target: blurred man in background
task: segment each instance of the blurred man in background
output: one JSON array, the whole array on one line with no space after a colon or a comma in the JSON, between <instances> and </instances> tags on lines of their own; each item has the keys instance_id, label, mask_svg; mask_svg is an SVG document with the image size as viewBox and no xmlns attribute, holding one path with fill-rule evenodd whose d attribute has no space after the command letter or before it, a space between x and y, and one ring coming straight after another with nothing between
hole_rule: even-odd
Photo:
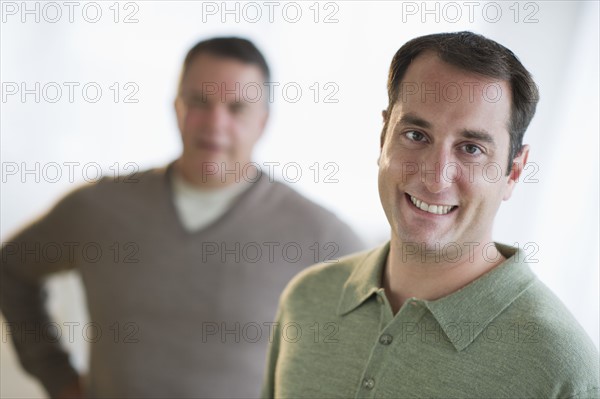
<instances>
[{"instance_id":1,"label":"blurred man in background","mask_svg":"<svg viewBox=\"0 0 600 399\"><path fill-rule=\"evenodd\" d=\"M165 167L114 180L106 178L93 185L77 189L64 197L47 213L3 244L0 306L8 324L21 364L39 380L52 397L144 397L149 398L250 397L259 395L267 342L272 333L272 320L280 292L291 277L311 263L335 258L362 249L361 240L337 217L266 174L252 161L252 150L264 131L269 114L267 94L247 98L248 88L264 87L271 77L264 57L251 42L238 38L216 38L196 44L185 57L175 108L183 145L182 156ZM53 273L75 269L82 275L90 318L96 332L91 344L89 375L80 378L58 341L63 326L53 324L45 308L44 279ZM52 260L44 249L53 248ZM92 257L87 250L92 246L96 251Z\"/></svg>"}]
</instances>

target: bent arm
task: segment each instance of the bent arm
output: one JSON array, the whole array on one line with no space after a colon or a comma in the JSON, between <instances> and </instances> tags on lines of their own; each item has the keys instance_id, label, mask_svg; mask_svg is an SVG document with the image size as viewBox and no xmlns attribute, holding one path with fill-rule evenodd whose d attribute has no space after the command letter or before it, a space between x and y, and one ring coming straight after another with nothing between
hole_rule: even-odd
<instances>
[{"instance_id":1,"label":"bent arm","mask_svg":"<svg viewBox=\"0 0 600 399\"><path fill-rule=\"evenodd\" d=\"M71 194L57 204L48 214L34 222L9 240L2 243L0 274L0 308L6 320L7 334L11 335L18 357L23 368L41 382L51 397L56 397L67 387L78 381L78 373L70 363L68 354L60 345L60 329L54 328L46 308L47 294L44 285L45 279L51 274L75 268L78 260L71 252L62 250L58 257L53 249L73 239L75 232L73 221L75 217L73 210L76 194Z\"/></svg>"}]
</instances>

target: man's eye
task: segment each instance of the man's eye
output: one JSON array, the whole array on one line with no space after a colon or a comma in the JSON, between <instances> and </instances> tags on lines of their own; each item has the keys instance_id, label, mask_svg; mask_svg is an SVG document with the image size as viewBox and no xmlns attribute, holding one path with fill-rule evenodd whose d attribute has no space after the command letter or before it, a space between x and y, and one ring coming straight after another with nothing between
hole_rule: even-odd
<instances>
[{"instance_id":1,"label":"man's eye","mask_svg":"<svg viewBox=\"0 0 600 399\"><path fill-rule=\"evenodd\" d=\"M478 146L471 144L467 144L463 146L465 151L466 152L471 155L477 155L482 153L482 151Z\"/></svg>"},{"instance_id":2,"label":"man's eye","mask_svg":"<svg viewBox=\"0 0 600 399\"><path fill-rule=\"evenodd\" d=\"M405 136L412 141L418 141L416 142L422 141L425 137L423 134L417 131L409 131L405 133Z\"/></svg>"},{"instance_id":3,"label":"man's eye","mask_svg":"<svg viewBox=\"0 0 600 399\"><path fill-rule=\"evenodd\" d=\"M232 113L238 113L244 110L244 104L240 103L233 103L229 105L229 108Z\"/></svg>"},{"instance_id":4,"label":"man's eye","mask_svg":"<svg viewBox=\"0 0 600 399\"><path fill-rule=\"evenodd\" d=\"M193 97L187 100L188 105L192 107L202 107L207 105L208 103L207 99L202 97Z\"/></svg>"}]
</instances>

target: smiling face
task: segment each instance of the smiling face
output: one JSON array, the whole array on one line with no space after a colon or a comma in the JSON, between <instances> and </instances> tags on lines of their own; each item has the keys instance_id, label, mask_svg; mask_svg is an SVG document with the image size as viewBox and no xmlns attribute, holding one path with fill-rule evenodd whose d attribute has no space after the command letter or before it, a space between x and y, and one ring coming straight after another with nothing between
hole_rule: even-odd
<instances>
[{"instance_id":1,"label":"smiling face","mask_svg":"<svg viewBox=\"0 0 600 399\"><path fill-rule=\"evenodd\" d=\"M253 147L263 132L268 114L263 82L265 78L257 65L244 63L234 59L201 54L192 61L182 81L179 93L175 103L176 114L184 149L176 166L189 181L210 187L223 185L235 180L236 176L232 173L226 174L220 172L236 170L235 164L240 163L238 171L251 161ZM257 87L262 88L262 97L258 97ZM209 164L218 165L218 172Z\"/></svg>"},{"instance_id":2,"label":"smiling face","mask_svg":"<svg viewBox=\"0 0 600 399\"><path fill-rule=\"evenodd\" d=\"M425 52L412 61L403 79L403 90L392 110L379 160L379 190L381 202L392 230L392 239L404 243L413 243L432 251L451 243L461 246L468 242L486 243L491 241L493 221L501 202L509 198L527 157L528 149L526 145L515 161L521 168L515 167L507 177L506 162L509 155L509 134L507 129L511 107L510 90L506 82L501 82L465 71L442 61L433 52ZM496 99L499 87L502 94Z\"/></svg>"}]
</instances>

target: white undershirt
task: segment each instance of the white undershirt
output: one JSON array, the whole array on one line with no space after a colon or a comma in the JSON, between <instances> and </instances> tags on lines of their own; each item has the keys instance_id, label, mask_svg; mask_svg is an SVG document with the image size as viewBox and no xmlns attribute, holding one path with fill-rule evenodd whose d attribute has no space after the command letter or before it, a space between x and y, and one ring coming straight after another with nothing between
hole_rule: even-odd
<instances>
[{"instance_id":1,"label":"white undershirt","mask_svg":"<svg viewBox=\"0 0 600 399\"><path fill-rule=\"evenodd\" d=\"M173 174L173 196L176 209L179 217L185 229L189 232L194 232L200 230L216 220L226 212L231 206L238 196L242 194L246 189L250 187L250 183L243 179L240 183L233 184L224 188L207 190L200 188L189 183L175 170Z\"/></svg>"}]
</instances>

